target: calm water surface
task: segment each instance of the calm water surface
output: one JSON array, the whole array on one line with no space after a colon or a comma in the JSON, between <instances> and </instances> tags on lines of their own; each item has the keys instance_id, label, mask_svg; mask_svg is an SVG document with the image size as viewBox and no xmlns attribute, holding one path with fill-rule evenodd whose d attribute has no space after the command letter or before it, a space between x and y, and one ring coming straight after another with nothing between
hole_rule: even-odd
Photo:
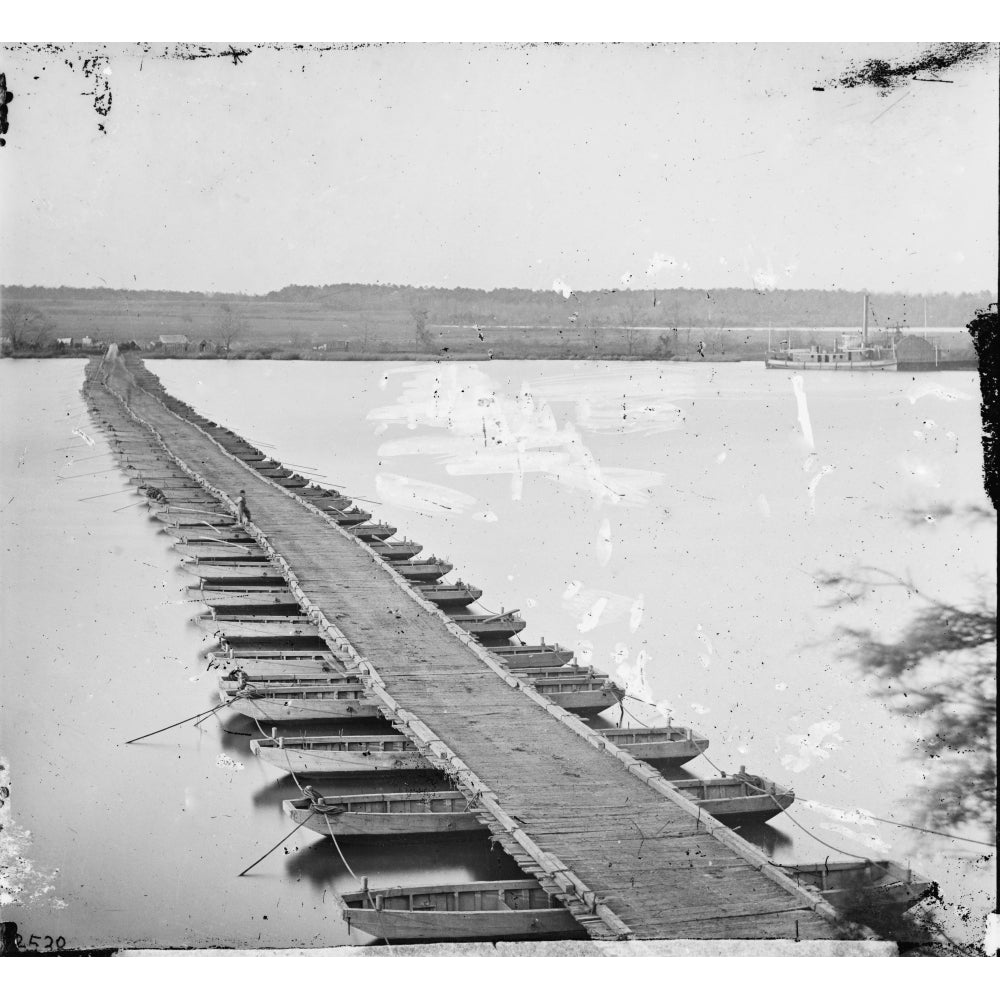
<instances>
[{"instance_id":1,"label":"calm water surface","mask_svg":"<svg viewBox=\"0 0 1000 1000\"><path fill-rule=\"evenodd\" d=\"M909 798L927 778L911 753L919 729L889 711L856 668L838 628L871 626L889 635L908 621L915 602L898 588L884 588L862 603L835 610L815 575L865 565L912 577L921 589L957 600L973 592L976 573L994 574L995 522L940 518L913 523L906 512L986 502L982 489L978 379L975 373L787 374L754 364L706 365L541 362L407 365L292 362L153 362L168 390L277 455L354 494L373 512L457 567L453 575L482 587L484 609L519 608L529 623L526 640L557 640L629 685L628 712L644 722L666 713L710 738L709 754L686 769L704 776L741 766L796 789L792 815L743 832L779 860L819 860L833 854L800 827L844 852L901 858L940 881L951 903L988 910L992 874L970 847L874 822L866 813L910 822ZM81 361L3 363L3 754L11 773L4 836L15 884L3 908L22 925L78 943L308 945L350 940L331 903L331 890L355 885L330 843L300 832L244 879L235 875L290 831L279 802L297 793L293 782L257 763L246 749L253 723L228 713L127 748L122 742L210 706L216 677L205 672L205 646L169 539L134 501L126 489L80 403ZM512 876L510 864L481 841L346 851L351 868L381 884Z\"/></svg>"}]
</instances>

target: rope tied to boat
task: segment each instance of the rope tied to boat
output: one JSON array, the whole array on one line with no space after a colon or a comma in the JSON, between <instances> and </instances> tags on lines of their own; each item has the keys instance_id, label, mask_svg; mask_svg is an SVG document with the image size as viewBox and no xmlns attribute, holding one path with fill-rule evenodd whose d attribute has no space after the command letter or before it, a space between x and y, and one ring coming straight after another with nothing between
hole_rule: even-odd
<instances>
[{"instance_id":1,"label":"rope tied to boat","mask_svg":"<svg viewBox=\"0 0 1000 1000\"><path fill-rule=\"evenodd\" d=\"M344 867L348 872L362 888L365 893L373 911L377 913L383 941L392 955L391 945L386 935L381 911L371 893L367 878L363 879L359 878L347 861L341 849L327 815L323 812L323 817L326 823L329 835ZM350 930L349 915L347 921Z\"/></svg>"},{"instance_id":2,"label":"rope tied to boat","mask_svg":"<svg viewBox=\"0 0 1000 1000\"><path fill-rule=\"evenodd\" d=\"M297 775L292 766L288 751L283 742L275 740L275 744L283 751L285 758L288 770L300 792L304 797L309 798L309 796L299 781ZM266 740L272 740L272 737L268 736L262 728L258 719L254 718L254 721L262 737Z\"/></svg>"},{"instance_id":3,"label":"rope tied to boat","mask_svg":"<svg viewBox=\"0 0 1000 1000\"><path fill-rule=\"evenodd\" d=\"M310 801L310 809L317 814L322 815L338 815L348 811L345 806L326 802L324 797L318 794L312 786L308 785L302 789Z\"/></svg>"},{"instance_id":4,"label":"rope tied to boat","mask_svg":"<svg viewBox=\"0 0 1000 1000\"><path fill-rule=\"evenodd\" d=\"M218 711L223 706L219 705L196 714L154 731L126 741L125 745L129 745L166 731L184 724L188 722L199 721L203 718ZM240 696L231 700L233 701L240 700Z\"/></svg>"}]
</instances>

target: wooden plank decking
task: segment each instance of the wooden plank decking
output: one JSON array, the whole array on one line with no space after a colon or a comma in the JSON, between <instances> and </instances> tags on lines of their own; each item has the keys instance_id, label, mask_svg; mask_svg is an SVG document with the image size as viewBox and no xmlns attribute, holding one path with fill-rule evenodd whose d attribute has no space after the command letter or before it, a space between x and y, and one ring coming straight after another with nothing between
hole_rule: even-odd
<instances>
[{"instance_id":1,"label":"wooden plank decking","mask_svg":"<svg viewBox=\"0 0 1000 1000\"><path fill-rule=\"evenodd\" d=\"M139 363L114 366L108 386L135 417L155 431L169 453L231 499L244 489L262 542L284 561L294 590L343 652L345 645L400 728L417 741L475 802L497 839L528 872L558 891L593 937L676 938L830 938L867 936L865 930L840 923L819 897L792 884L755 849L675 792L658 774L597 738L579 721L524 690L496 659L475 645L435 607L420 598L367 549L302 500L276 486L227 453L171 402Z\"/></svg>"}]
</instances>

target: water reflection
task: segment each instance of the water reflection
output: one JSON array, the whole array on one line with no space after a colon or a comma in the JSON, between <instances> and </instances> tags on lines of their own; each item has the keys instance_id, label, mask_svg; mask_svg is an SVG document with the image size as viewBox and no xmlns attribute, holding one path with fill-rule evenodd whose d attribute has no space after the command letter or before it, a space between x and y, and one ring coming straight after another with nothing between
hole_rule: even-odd
<instances>
[{"instance_id":1,"label":"water reflection","mask_svg":"<svg viewBox=\"0 0 1000 1000\"><path fill-rule=\"evenodd\" d=\"M524 877L517 866L502 849L491 845L488 833L416 838L338 838L338 843L352 871L359 877L368 877L372 887L407 886L437 883L518 879ZM330 838L323 837L306 846L290 847L285 867L288 875L297 879L306 879L316 887L347 891L358 888L356 881L345 868L337 849Z\"/></svg>"},{"instance_id":2,"label":"water reflection","mask_svg":"<svg viewBox=\"0 0 1000 1000\"><path fill-rule=\"evenodd\" d=\"M767 822L746 822L731 828L742 837L769 857L774 857L777 853L790 848L793 842L792 837Z\"/></svg>"}]
</instances>

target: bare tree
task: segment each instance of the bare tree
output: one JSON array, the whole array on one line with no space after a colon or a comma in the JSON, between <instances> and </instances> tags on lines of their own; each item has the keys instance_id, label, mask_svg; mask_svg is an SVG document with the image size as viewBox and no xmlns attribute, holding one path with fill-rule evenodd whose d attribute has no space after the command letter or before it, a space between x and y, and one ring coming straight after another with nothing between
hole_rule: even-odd
<instances>
[{"instance_id":1,"label":"bare tree","mask_svg":"<svg viewBox=\"0 0 1000 1000\"><path fill-rule=\"evenodd\" d=\"M578 324L582 336L589 332L592 341L594 354L600 354L601 348L601 336L603 320L597 310L596 306L583 299L579 304L576 315Z\"/></svg>"},{"instance_id":2,"label":"bare tree","mask_svg":"<svg viewBox=\"0 0 1000 1000\"><path fill-rule=\"evenodd\" d=\"M372 326L370 318L367 314L364 314L361 322L361 353L367 353L370 338L372 330Z\"/></svg>"},{"instance_id":3,"label":"bare tree","mask_svg":"<svg viewBox=\"0 0 1000 1000\"><path fill-rule=\"evenodd\" d=\"M414 321L416 340L416 346L419 351L422 348L426 350L433 349L434 345L433 337L427 326L428 310L423 308L416 308L411 311L411 315Z\"/></svg>"},{"instance_id":4,"label":"bare tree","mask_svg":"<svg viewBox=\"0 0 1000 1000\"><path fill-rule=\"evenodd\" d=\"M229 356L232 343L239 338L245 337L248 331L248 325L246 319L229 303L223 303L220 307L219 315L215 325L215 333L226 357Z\"/></svg>"},{"instance_id":5,"label":"bare tree","mask_svg":"<svg viewBox=\"0 0 1000 1000\"><path fill-rule=\"evenodd\" d=\"M664 333L659 334L657 345L657 352L661 357L670 358L677 354L678 334L675 330L668 334Z\"/></svg>"},{"instance_id":6,"label":"bare tree","mask_svg":"<svg viewBox=\"0 0 1000 1000\"><path fill-rule=\"evenodd\" d=\"M7 339L11 351L36 346L48 340L54 328L52 323L40 309L25 303L16 301L3 302L1 324L3 337Z\"/></svg>"},{"instance_id":7,"label":"bare tree","mask_svg":"<svg viewBox=\"0 0 1000 1000\"><path fill-rule=\"evenodd\" d=\"M634 302L629 302L620 308L619 315L627 355L631 357L640 335L638 327L640 316L639 311Z\"/></svg>"}]
</instances>

